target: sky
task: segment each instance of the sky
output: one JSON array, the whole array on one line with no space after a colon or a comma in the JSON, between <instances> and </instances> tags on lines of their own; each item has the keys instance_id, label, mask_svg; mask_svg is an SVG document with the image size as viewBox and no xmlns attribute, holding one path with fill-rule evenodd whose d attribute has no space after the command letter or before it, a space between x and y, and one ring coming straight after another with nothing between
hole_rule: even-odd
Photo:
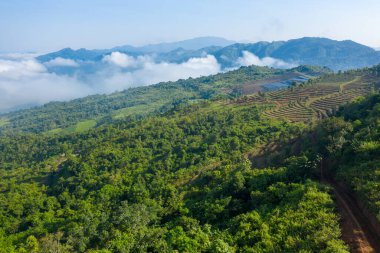
<instances>
[{"instance_id":1,"label":"sky","mask_svg":"<svg viewBox=\"0 0 380 253\"><path fill-rule=\"evenodd\" d=\"M380 0L374 0L209 0L67 0L0 0L0 113L42 104L52 101L63 101L94 94L106 94L136 86L149 85L163 81L173 81L183 78L205 76L225 71L213 55L205 55L180 63L157 61L150 55L133 56L118 52L106 55L98 61L77 61L58 57L48 62L41 62L36 59L37 55L47 53L69 47L74 48L101 49L124 45L138 46L155 43L176 41L205 36L216 36L240 42L250 42L294 39L307 36L324 37L340 40L350 39L372 47L380 47L380 33L376 26L380 23ZM283 61L270 57L260 58L249 52L245 52L234 63L234 67L253 65L287 68L294 67L296 63ZM60 73L50 70L57 67L72 70L74 74ZM83 74L81 71L92 66L96 71Z\"/></svg>"},{"instance_id":2,"label":"sky","mask_svg":"<svg viewBox=\"0 0 380 253\"><path fill-rule=\"evenodd\" d=\"M378 26L380 22L380 1L372 0L251 0L111 0L0 0L0 52L47 52L67 47L76 48L109 48L120 45L141 45L152 43L176 41L201 36L218 36L233 40L248 42L282 40L307 36L326 37L339 40L350 39L363 44L374 47L380 47L380 32Z\"/></svg>"}]
</instances>

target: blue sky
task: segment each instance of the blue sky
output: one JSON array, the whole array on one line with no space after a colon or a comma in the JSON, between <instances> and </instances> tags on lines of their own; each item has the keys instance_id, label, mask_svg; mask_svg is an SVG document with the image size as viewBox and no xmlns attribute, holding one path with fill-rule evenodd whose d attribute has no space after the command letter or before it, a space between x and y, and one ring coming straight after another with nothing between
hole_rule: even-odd
<instances>
[{"instance_id":1,"label":"blue sky","mask_svg":"<svg viewBox=\"0 0 380 253\"><path fill-rule=\"evenodd\" d=\"M236 0L142 0L135 1L126 0L1 0L0 4L0 52L34 51L45 52L66 47L106 48L126 44L139 45L159 42L180 40L200 36L214 35L240 41L281 40L306 36L319 36L342 40L349 39L374 47L380 47L380 1L374 0Z\"/></svg>"}]
</instances>

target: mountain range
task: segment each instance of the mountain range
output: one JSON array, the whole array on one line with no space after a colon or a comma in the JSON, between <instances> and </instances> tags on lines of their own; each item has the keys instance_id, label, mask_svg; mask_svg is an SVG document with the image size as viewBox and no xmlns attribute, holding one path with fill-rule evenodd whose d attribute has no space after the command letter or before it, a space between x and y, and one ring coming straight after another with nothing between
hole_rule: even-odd
<instances>
[{"instance_id":1,"label":"mountain range","mask_svg":"<svg viewBox=\"0 0 380 253\"><path fill-rule=\"evenodd\" d=\"M163 59L165 55L172 55L182 51L191 53L191 57L197 56L196 51L201 50L208 52L211 48L218 49L237 43L236 42L222 38L208 36L210 37L201 37L175 42L167 43L151 44L139 47L128 45L119 46L108 49L98 49L90 50L83 48L76 50L69 48L65 48L56 52L49 53L38 57L41 62L46 62L59 57L66 59L86 61L92 61L101 60L104 56L114 52L122 52L132 56L141 55L147 55L160 54Z\"/></svg>"},{"instance_id":2,"label":"mountain range","mask_svg":"<svg viewBox=\"0 0 380 253\"><path fill-rule=\"evenodd\" d=\"M115 50L119 51L140 52L150 53L152 52L156 53L160 53L169 52L181 48L187 50L196 50L204 48L211 46L224 47L236 43L235 41L229 40L223 38L217 37L208 36L206 37L201 37L175 42L168 43L150 44L145 46L137 47L127 45L118 47L111 48L113 52Z\"/></svg>"},{"instance_id":3,"label":"mountain range","mask_svg":"<svg viewBox=\"0 0 380 253\"><path fill-rule=\"evenodd\" d=\"M335 71L353 69L371 66L380 63L380 52L370 47L355 42L350 40L339 41L325 38L307 37L285 41L280 41L268 42L264 41L255 43L235 43L232 41L216 37L201 37L194 39L171 43L154 44L140 47L135 47L126 45L109 49L98 49L94 50L82 49L74 50L70 48L66 48L59 51L39 56L37 59L42 63L46 63L57 58L69 59L77 62L79 66L84 67L76 69L75 73L83 71L94 71L96 63L101 64L104 57L115 52L119 52L133 57L144 56L149 56L156 62L182 63L187 61L192 58L203 57L210 54L216 58L222 69L227 69L239 67L239 61L247 52L261 59L271 59L270 63L276 60L280 60L292 66L301 65L306 65L325 66ZM68 66L55 66L50 68L50 70L59 74L73 73L73 68L68 70ZM90 68L88 62L92 63ZM260 64L265 65L265 62Z\"/></svg>"}]
</instances>

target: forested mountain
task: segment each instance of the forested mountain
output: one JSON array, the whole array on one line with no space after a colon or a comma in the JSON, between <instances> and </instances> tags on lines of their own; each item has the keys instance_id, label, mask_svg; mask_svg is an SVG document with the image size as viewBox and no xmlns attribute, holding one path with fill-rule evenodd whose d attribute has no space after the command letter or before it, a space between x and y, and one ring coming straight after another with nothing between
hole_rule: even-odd
<instances>
[{"instance_id":1,"label":"forested mountain","mask_svg":"<svg viewBox=\"0 0 380 253\"><path fill-rule=\"evenodd\" d=\"M239 66L239 59L244 57L244 52L249 52L262 59L268 57L283 61L289 65L305 65L326 66L336 71L366 67L372 66L380 63L380 53L374 49L349 40L339 41L323 38L306 37L287 41L247 43L233 43L229 41L221 39L203 38L175 43L152 45L139 48L128 46L116 47L111 49L97 50L91 50L83 49L75 50L68 48L55 52L40 56L36 59L44 63L59 58L70 59L78 61L82 66L82 71L88 71L88 62L95 62L101 63L103 58L113 52L120 52L132 56L150 55L156 62L165 62L180 63L185 62L192 58L208 55L214 55L223 69ZM67 73L64 68L60 69L56 68L51 70L58 73Z\"/></svg>"},{"instance_id":2,"label":"forested mountain","mask_svg":"<svg viewBox=\"0 0 380 253\"><path fill-rule=\"evenodd\" d=\"M260 42L253 44L235 44L224 48L216 53L217 59L225 65L231 66L238 57L241 57L241 52L246 51L250 52L261 58L266 57L270 57L282 60L289 63L312 65L321 66L326 66L334 70L343 70L352 69L375 65L380 62L380 53L371 48L352 41L337 41L324 38L307 38L295 39L287 41L267 42Z\"/></svg>"},{"instance_id":3,"label":"forested mountain","mask_svg":"<svg viewBox=\"0 0 380 253\"><path fill-rule=\"evenodd\" d=\"M170 43L151 44L146 46L136 47L128 45L120 46L109 49L100 49L90 50L83 48L76 50L69 48L65 48L56 52L49 53L38 57L41 62L47 62L56 58L60 57L65 59L69 59L85 61L92 61L101 60L103 56L111 53L112 52L125 52L131 55L152 54L163 54L159 57L163 60L169 60L171 55L178 55L178 50L180 49L184 50L184 54L189 54L186 60L192 57L198 57L197 51L204 52L204 51L208 52L208 48L215 48L219 49L235 43L236 42L217 37L200 37L197 38ZM183 59L171 59L175 62L179 62Z\"/></svg>"},{"instance_id":4,"label":"forested mountain","mask_svg":"<svg viewBox=\"0 0 380 253\"><path fill-rule=\"evenodd\" d=\"M26 128L27 124L69 112L79 117L95 117L86 110L99 104L98 96L63 104L51 104L44 107L15 113L19 126L9 118L1 123L7 130L0 140L0 252L255 252L349 252L349 246L343 241L336 201L335 185L323 179L328 176L345 183L375 218L380 222L378 156L380 151L379 118L380 99L377 92L380 82L380 66L336 74L327 74L302 82L292 80L288 88L273 91L262 89L258 94L256 88L268 84L274 85L301 76L320 75L321 69L303 66L289 71L252 67L214 76L165 84L133 90L135 98L139 93L153 96L163 87L182 87L179 93L192 92L190 96L165 109L162 114L143 114L114 121L105 121L98 127L83 131L65 131L47 134L36 127ZM115 99L125 93L117 93L104 99L113 108L110 98ZM211 89L215 95L200 97Z\"/></svg>"}]
</instances>

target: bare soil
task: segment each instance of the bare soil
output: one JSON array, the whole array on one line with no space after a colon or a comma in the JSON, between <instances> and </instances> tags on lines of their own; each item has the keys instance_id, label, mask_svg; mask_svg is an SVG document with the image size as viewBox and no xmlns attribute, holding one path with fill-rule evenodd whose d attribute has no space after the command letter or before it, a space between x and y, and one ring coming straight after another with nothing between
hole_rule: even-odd
<instances>
[{"instance_id":1,"label":"bare soil","mask_svg":"<svg viewBox=\"0 0 380 253\"><path fill-rule=\"evenodd\" d=\"M368 216L369 212L360 205L355 195L351 192L343 185L335 181L333 177L329 175L324 175L322 171L322 183L327 183L332 187L334 196L336 201L341 218L340 222L342 233L342 238L347 244L349 246L352 253L380 253L380 235L374 224L370 220Z\"/></svg>"}]
</instances>

